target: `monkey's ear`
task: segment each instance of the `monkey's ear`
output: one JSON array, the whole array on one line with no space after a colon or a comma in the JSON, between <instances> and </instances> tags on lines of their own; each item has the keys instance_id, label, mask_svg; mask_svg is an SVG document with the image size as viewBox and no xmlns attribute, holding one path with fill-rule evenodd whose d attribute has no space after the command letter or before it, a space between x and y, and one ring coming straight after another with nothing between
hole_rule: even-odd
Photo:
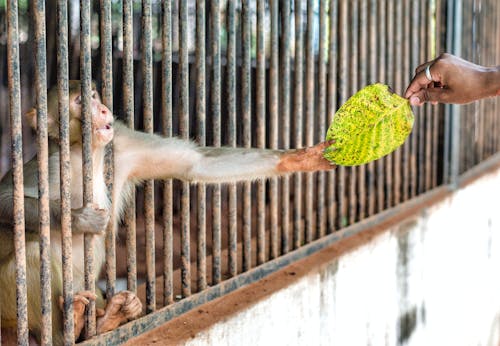
<instances>
[{"instance_id":1,"label":"monkey's ear","mask_svg":"<svg viewBox=\"0 0 500 346\"><path fill-rule=\"evenodd\" d=\"M32 129L36 130L37 126L37 113L36 108L31 108L30 110L25 113L25 119Z\"/></svg>"}]
</instances>

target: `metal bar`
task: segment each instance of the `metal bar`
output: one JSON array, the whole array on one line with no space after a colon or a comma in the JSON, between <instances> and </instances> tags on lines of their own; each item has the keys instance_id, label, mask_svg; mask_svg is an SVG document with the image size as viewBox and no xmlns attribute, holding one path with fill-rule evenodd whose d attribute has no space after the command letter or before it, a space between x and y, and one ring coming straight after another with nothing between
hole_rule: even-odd
<instances>
[{"instance_id":1,"label":"metal bar","mask_svg":"<svg viewBox=\"0 0 500 346\"><path fill-rule=\"evenodd\" d=\"M303 133L303 34L302 11L302 1L294 1L295 29L295 33L294 84L293 118L294 124L294 142L295 148L299 148L303 145L302 141ZM297 172L294 176L294 190L293 231L293 249L299 248L302 244L303 240L302 235L303 231L302 222L302 174Z\"/></svg>"},{"instance_id":2,"label":"metal bar","mask_svg":"<svg viewBox=\"0 0 500 346\"><path fill-rule=\"evenodd\" d=\"M196 73L197 77L196 84L196 107L197 129L197 140L200 146L206 146L206 91L205 46L205 14L206 10L205 5L205 1L199 0L196 4L196 43ZM197 200L198 198L197 217L198 236L197 243L197 280L198 292L207 288L206 271L206 185L201 183L197 185Z\"/></svg>"},{"instance_id":3,"label":"metal bar","mask_svg":"<svg viewBox=\"0 0 500 346\"><path fill-rule=\"evenodd\" d=\"M22 127L21 108L20 75L19 52L18 9L16 0L9 0L7 3L7 55L9 102L11 148L12 168L13 190L13 220L14 242L16 274L16 307L17 329L17 338L18 344L27 345L29 341L28 326L28 320L26 276L26 260L25 237L23 167Z\"/></svg>"},{"instance_id":4,"label":"metal bar","mask_svg":"<svg viewBox=\"0 0 500 346\"><path fill-rule=\"evenodd\" d=\"M179 133L181 138L188 139L189 135L189 63L188 59L189 55L188 28L188 7L185 1L179 2L179 83L180 87L179 110ZM183 181L181 192L181 286L182 296L186 297L191 295L191 278L190 245L190 188L189 183Z\"/></svg>"},{"instance_id":5,"label":"metal bar","mask_svg":"<svg viewBox=\"0 0 500 346\"><path fill-rule=\"evenodd\" d=\"M338 86L340 94L340 98L339 103L341 104L347 101L349 91L347 86L349 73L349 61L348 44L349 40L348 19L348 0L339 0L339 14L338 27L345 29L340 30L339 41L339 72L338 70L339 79ZM346 189L346 168L342 166L337 168L338 174L338 186L337 193L339 206L337 227L342 228L347 225L347 212Z\"/></svg>"},{"instance_id":6,"label":"metal bar","mask_svg":"<svg viewBox=\"0 0 500 346\"><path fill-rule=\"evenodd\" d=\"M106 296L111 297L115 295L116 277L116 248L115 209L114 205L115 201L115 196L113 195L114 173L113 140L106 146L105 161L105 183L108 189L108 194L111 198L110 219L106 229L106 237L105 241L106 253ZM101 9L100 13L101 25L100 24L101 31L100 35L101 39L101 60L102 90L101 94L103 104L105 104L112 113L113 111L113 97L112 42L111 0L101 0L100 5Z\"/></svg>"},{"instance_id":7,"label":"metal bar","mask_svg":"<svg viewBox=\"0 0 500 346\"><path fill-rule=\"evenodd\" d=\"M427 135L426 130L427 114L429 110L429 104L425 104L417 110L421 113L417 115L418 135L417 140L417 145L415 149L416 153L416 165L417 185L416 192L419 194L425 191L425 176L430 167L426 166L425 158L426 136ZM427 38L428 23L426 22L427 14L425 6L427 1L423 0L420 0L419 23L419 36L420 40L419 59L418 65L428 60L427 48L429 40Z\"/></svg>"},{"instance_id":8,"label":"metal bar","mask_svg":"<svg viewBox=\"0 0 500 346\"><path fill-rule=\"evenodd\" d=\"M242 69L241 74L242 96L242 107L243 141L243 146L247 148L251 146L251 39L251 9L249 0L242 1ZM251 185L248 181L243 184L243 217L242 221L243 243L243 271L247 271L252 267L251 255Z\"/></svg>"},{"instance_id":9,"label":"metal bar","mask_svg":"<svg viewBox=\"0 0 500 346\"><path fill-rule=\"evenodd\" d=\"M142 56L141 62L142 66L143 87L142 91L143 107L143 116L144 132L152 134L154 130L153 123L153 110L152 47L151 1L145 0L142 3L142 16L141 20L142 30L141 34ZM155 222L154 199L154 180L148 180L144 182L144 214L146 257L146 313L150 313L156 310L155 247Z\"/></svg>"},{"instance_id":10,"label":"metal bar","mask_svg":"<svg viewBox=\"0 0 500 346\"><path fill-rule=\"evenodd\" d=\"M394 36L396 49L394 51L394 86L395 92L401 95L404 93L403 78L403 73L408 73L402 70L402 54L401 54L403 38L403 17L402 19L403 6L401 1L396 1L395 6L395 13ZM394 188L393 193L393 197L394 205L398 205L401 201L401 167L402 151L400 147L394 152L393 179L393 184Z\"/></svg>"},{"instance_id":11,"label":"metal bar","mask_svg":"<svg viewBox=\"0 0 500 346\"><path fill-rule=\"evenodd\" d=\"M386 41L386 52L382 52L385 57L385 66L386 74L385 83L391 86L394 86L394 53L395 49L394 42L394 19L395 21L394 11L395 1L389 0L386 3L386 13L385 34L381 39ZM394 178L393 173L393 166L394 155L390 154L384 158L385 162L385 206L389 208L394 205L393 202L393 182Z\"/></svg>"},{"instance_id":12,"label":"metal bar","mask_svg":"<svg viewBox=\"0 0 500 346\"><path fill-rule=\"evenodd\" d=\"M91 204L93 201L93 171L91 134L92 130L91 95L92 90L91 81L91 53L90 2L80 0L80 68L81 88L82 110L82 153L83 161L82 165L83 187L83 205ZM85 234L84 239L85 273L85 289L94 292L95 288L94 257L93 247L94 241L94 236ZM95 301L91 301L87 306L86 315L86 333L85 338L89 338L96 334L96 324Z\"/></svg>"},{"instance_id":13,"label":"metal bar","mask_svg":"<svg viewBox=\"0 0 500 346\"><path fill-rule=\"evenodd\" d=\"M279 78L279 26L279 4L278 0L271 0L270 3L271 36L269 78L269 120L270 124L269 133L269 147L273 149L278 149L278 132L279 128L278 124L279 106L279 87L280 83ZM278 178L271 178L269 182L269 197L270 195L269 210L270 246L269 253L270 259L278 258L279 254L278 221Z\"/></svg>"},{"instance_id":14,"label":"metal bar","mask_svg":"<svg viewBox=\"0 0 500 346\"><path fill-rule=\"evenodd\" d=\"M314 129L315 107L315 73L314 66L315 62L314 43L314 12L315 0L308 0L307 7L306 51L306 63L305 98L305 144L308 148L314 144ZM312 173L305 173L305 211L304 215L305 227L305 243L309 243L317 236L313 234L315 225L313 217L314 179L316 176ZM319 118L323 115L319 113Z\"/></svg>"},{"instance_id":15,"label":"metal bar","mask_svg":"<svg viewBox=\"0 0 500 346\"><path fill-rule=\"evenodd\" d=\"M379 0L377 10L378 15L377 38L377 66L385 66L386 42L385 38L386 32L386 15L385 0ZM386 190L384 185L386 181L384 177L388 176L388 172L384 170L387 158L383 158L376 161L377 177L377 212L380 212L385 209L386 196L385 195ZM385 68L381 68L377 68L378 75L377 73L378 80L382 81L386 81L386 73Z\"/></svg>"},{"instance_id":16,"label":"metal bar","mask_svg":"<svg viewBox=\"0 0 500 346\"><path fill-rule=\"evenodd\" d=\"M326 130L326 122L327 112L326 108L327 96L326 92L327 82L327 50L328 46L327 35L327 2L325 1L320 2L319 17L319 42L318 65L318 93L317 120L316 135L319 141L325 140ZM328 205L325 205L326 199L326 183L327 173L323 172L319 172L317 175L317 201L315 207L317 211L317 237L322 237L326 235Z\"/></svg>"},{"instance_id":17,"label":"metal bar","mask_svg":"<svg viewBox=\"0 0 500 346\"><path fill-rule=\"evenodd\" d=\"M36 94L37 128L37 151L38 173L38 202L39 222L40 256L40 279L41 301L41 345L50 345L52 342L52 311L51 288L51 262L50 239L49 175L48 156L47 103L47 86L46 53L45 2L37 0L33 4L33 15L35 30L35 90Z\"/></svg>"},{"instance_id":18,"label":"metal bar","mask_svg":"<svg viewBox=\"0 0 500 346\"><path fill-rule=\"evenodd\" d=\"M281 75L280 91L281 95L281 102L280 113L282 114L281 123L281 133L283 149L289 149L290 145L290 56L290 41L291 37L290 28L290 1L286 0L282 0L281 5L281 44L280 53ZM286 254L290 249L289 232L290 210L290 180L288 176L282 177L281 194L281 203L282 207L281 218L281 250L282 254Z\"/></svg>"},{"instance_id":19,"label":"metal bar","mask_svg":"<svg viewBox=\"0 0 500 346\"><path fill-rule=\"evenodd\" d=\"M420 130L419 126L421 121L420 116L417 116L414 125L416 131L412 131L409 138L410 150L409 164L410 184L409 189L410 187L409 197L411 198L417 195L417 182L418 178L417 173L417 165L418 137ZM420 7L418 1L411 1L411 16L411 51L410 64L412 71L419 65L420 39L419 35L420 17ZM418 109L416 113L420 115L420 109Z\"/></svg>"},{"instance_id":20,"label":"metal bar","mask_svg":"<svg viewBox=\"0 0 500 346\"><path fill-rule=\"evenodd\" d=\"M358 68L359 72L358 77L358 84L356 90L367 85L368 51L368 42L367 38L368 34L368 28L367 24L368 14L368 0L359 0L359 55ZM358 194L359 196L358 201L359 205L358 214L359 220L363 220L366 216L366 202L367 198L366 189L367 179L366 181L367 169L366 165L358 166ZM368 169L369 174L371 174Z\"/></svg>"},{"instance_id":21,"label":"metal bar","mask_svg":"<svg viewBox=\"0 0 500 346\"><path fill-rule=\"evenodd\" d=\"M376 0L369 0L369 14L368 21L369 35L368 39L369 43L368 62L368 83L372 84L378 81L377 74L378 73L377 66L377 5ZM378 163L370 162L367 167L368 173L368 180L367 184L368 188L367 194L368 198L367 216L372 216L375 212L377 198L376 183L376 169L378 169Z\"/></svg>"},{"instance_id":22,"label":"metal bar","mask_svg":"<svg viewBox=\"0 0 500 346\"><path fill-rule=\"evenodd\" d=\"M409 174L410 146L409 140L403 145L402 160L402 201L408 200L409 196L410 175ZM404 73L403 85L408 85L410 76L412 75L412 71L410 71L410 48L411 40L404 40L403 47L403 69ZM404 0L403 5L403 38L410 37L410 27L411 5L411 1L407 0Z\"/></svg>"},{"instance_id":23,"label":"metal bar","mask_svg":"<svg viewBox=\"0 0 500 346\"><path fill-rule=\"evenodd\" d=\"M134 62L133 53L134 49L133 36L133 7L132 0L124 0L123 3L123 87L123 109L124 117L128 127L134 129ZM124 222L126 230L127 264L127 289L135 293L137 289L137 275L136 216L135 199L136 201L135 187L131 191L130 199L125 209L124 218Z\"/></svg>"},{"instance_id":24,"label":"metal bar","mask_svg":"<svg viewBox=\"0 0 500 346\"><path fill-rule=\"evenodd\" d=\"M265 32L266 25L265 20L265 0L257 0L257 21L256 29L257 33L256 62L256 98L255 102L256 122L256 144L258 148L264 148L266 143L266 79ZM265 237L266 209L265 202L266 193L265 182L261 180L257 182L257 193L256 197L257 203L257 265L264 263L266 258L265 243Z\"/></svg>"},{"instance_id":25,"label":"metal bar","mask_svg":"<svg viewBox=\"0 0 500 346\"><path fill-rule=\"evenodd\" d=\"M329 6L329 23L328 62L328 79L327 84L328 111L327 119L329 125L334 118L337 107L337 91L338 85L337 81L338 45L338 0L331 0ZM327 221L328 233L332 232L336 229L338 212L337 214L336 186L337 184L336 168L328 172L327 177L327 183L328 187L327 194L327 205L328 209L327 214Z\"/></svg>"},{"instance_id":26,"label":"metal bar","mask_svg":"<svg viewBox=\"0 0 500 346\"><path fill-rule=\"evenodd\" d=\"M358 86L358 64L359 42L358 38L359 30L359 25L358 0L351 0L350 2L349 14L350 38L349 42L350 48L350 70L348 82L348 96L352 95L356 93ZM357 176L359 172L358 167L350 167L349 172L349 224L355 223L357 218L357 193L356 189L357 183Z\"/></svg>"},{"instance_id":27,"label":"metal bar","mask_svg":"<svg viewBox=\"0 0 500 346\"><path fill-rule=\"evenodd\" d=\"M68 52L68 15L67 0L58 0L57 5L57 82L58 97L59 131L60 169L60 190L62 253L63 325L64 345L72 345L75 339L74 332L73 287L72 233L71 224L71 171L70 154L69 121L69 88L68 75L69 71Z\"/></svg>"},{"instance_id":28,"label":"metal bar","mask_svg":"<svg viewBox=\"0 0 500 346\"><path fill-rule=\"evenodd\" d=\"M228 35L227 42L227 63L226 68L227 78L227 98L228 120L228 144L234 148L236 145L236 121L237 117L236 112L236 53L235 4L233 1L229 1L227 11L227 31ZM229 214L228 218L229 226L228 235L229 233L228 245L229 249L228 268L229 274L232 278L237 275L238 268L237 263L237 228L238 224L237 215L237 194L236 183L231 183L228 189L228 204Z\"/></svg>"},{"instance_id":29,"label":"metal bar","mask_svg":"<svg viewBox=\"0 0 500 346\"><path fill-rule=\"evenodd\" d=\"M172 111L172 14L171 1L162 1L162 16L163 20L162 27L162 64L161 68L162 82L162 121L163 135L167 137L171 137L173 132ZM163 284L163 302L165 306L174 303L173 282L173 183L172 179L168 179L163 182L163 209L162 213L163 217L163 247L164 255L163 260L164 270L163 275L164 279Z\"/></svg>"},{"instance_id":30,"label":"metal bar","mask_svg":"<svg viewBox=\"0 0 500 346\"><path fill-rule=\"evenodd\" d=\"M433 121L433 107L428 106L426 112L425 121L426 119L425 134L425 180L424 191L429 191L432 187L432 173L434 169L432 157L433 144L438 145L437 143L433 143L433 127L432 129ZM433 41L428 38L431 37L436 37L436 32L433 26L433 20L435 20L434 13L431 5L425 0L423 4L425 7L425 15L426 21L425 25L426 29L426 35L425 39L427 43L426 60L432 59L432 53L433 49L432 44ZM422 166L418 168L422 171Z\"/></svg>"}]
</instances>

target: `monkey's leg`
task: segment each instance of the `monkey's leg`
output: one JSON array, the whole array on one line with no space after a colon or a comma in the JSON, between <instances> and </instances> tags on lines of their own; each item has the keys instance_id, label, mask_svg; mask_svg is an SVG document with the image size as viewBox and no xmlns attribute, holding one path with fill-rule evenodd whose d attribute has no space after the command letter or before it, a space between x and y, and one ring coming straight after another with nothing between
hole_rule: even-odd
<instances>
[{"instance_id":1,"label":"monkey's leg","mask_svg":"<svg viewBox=\"0 0 500 346\"><path fill-rule=\"evenodd\" d=\"M97 322L97 333L103 333L114 329L131 319L138 317L142 311L142 304L138 297L133 293L129 291L122 291L113 296L108 302L105 310L101 310L97 313L100 315Z\"/></svg>"}]
</instances>

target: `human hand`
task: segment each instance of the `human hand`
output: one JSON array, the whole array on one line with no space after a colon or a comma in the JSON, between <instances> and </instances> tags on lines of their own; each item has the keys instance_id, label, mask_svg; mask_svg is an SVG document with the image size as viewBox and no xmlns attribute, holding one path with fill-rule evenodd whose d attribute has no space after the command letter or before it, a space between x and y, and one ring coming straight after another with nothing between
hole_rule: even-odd
<instances>
[{"instance_id":1,"label":"human hand","mask_svg":"<svg viewBox=\"0 0 500 346\"><path fill-rule=\"evenodd\" d=\"M425 101L433 104L442 103L452 103L463 104L472 102L476 100L497 95L500 95L500 67L486 67L477 65L452 55L446 53L433 60L425 63L417 67L413 78L405 93L405 97L410 100L411 105L421 106ZM429 79L425 71L428 65L432 80Z\"/></svg>"}]
</instances>

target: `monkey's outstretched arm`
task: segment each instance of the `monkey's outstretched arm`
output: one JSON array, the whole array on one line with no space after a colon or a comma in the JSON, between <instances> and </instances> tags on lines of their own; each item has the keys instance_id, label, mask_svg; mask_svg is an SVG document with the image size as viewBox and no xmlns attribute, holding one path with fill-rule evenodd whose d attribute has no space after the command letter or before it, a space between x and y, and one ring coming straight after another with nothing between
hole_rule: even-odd
<instances>
[{"instance_id":1,"label":"monkey's outstretched arm","mask_svg":"<svg viewBox=\"0 0 500 346\"><path fill-rule=\"evenodd\" d=\"M199 147L190 142L174 138L164 138L127 129L123 124L115 122L115 170L120 170L120 174L127 175L126 179L175 178L183 180L209 183L243 181L247 181L285 174L291 172L326 170L334 167L323 157L323 151L330 143L323 143L310 148L285 151L279 150L244 148L229 148Z\"/></svg>"}]
</instances>

